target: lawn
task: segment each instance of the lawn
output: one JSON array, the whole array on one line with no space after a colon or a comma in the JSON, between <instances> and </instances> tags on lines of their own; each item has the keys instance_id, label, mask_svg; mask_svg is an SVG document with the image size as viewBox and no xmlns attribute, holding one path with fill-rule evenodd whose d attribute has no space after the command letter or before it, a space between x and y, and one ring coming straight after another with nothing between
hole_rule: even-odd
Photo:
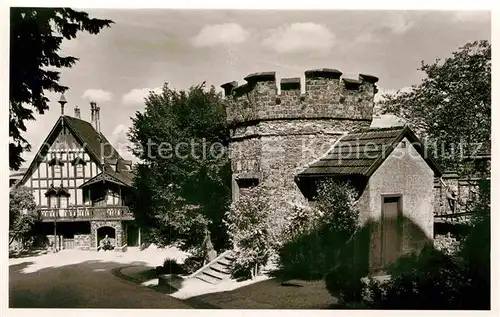
<instances>
[{"instance_id":1,"label":"lawn","mask_svg":"<svg viewBox=\"0 0 500 317\"><path fill-rule=\"evenodd\" d=\"M195 298L219 307L225 309L323 309L334 308L338 301L329 294L325 287L324 281L300 281L300 286L283 286L281 280L277 279L271 279L253 284L231 291L202 295Z\"/></svg>"}]
</instances>

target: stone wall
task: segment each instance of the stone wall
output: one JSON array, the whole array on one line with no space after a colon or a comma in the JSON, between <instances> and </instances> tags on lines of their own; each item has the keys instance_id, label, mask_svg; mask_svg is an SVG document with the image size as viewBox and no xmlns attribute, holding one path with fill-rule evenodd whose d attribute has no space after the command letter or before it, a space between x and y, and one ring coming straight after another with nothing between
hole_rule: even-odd
<instances>
[{"instance_id":1,"label":"stone wall","mask_svg":"<svg viewBox=\"0 0 500 317\"><path fill-rule=\"evenodd\" d=\"M475 179L470 179L460 178L456 173L447 173L442 176L443 182L448 186L455 189L457 191L458 201L455 208L455 212L466 212L468 205L472 203L476 199L476 195L479 191L479 178ZM436 179L434 183L434 211L435 215L440 215L453 213L448 202L447 193L447 188L440 183L439 179Z\"/></svg>"},{"instance_id":2,"label":"stone wall","mask_svg":"<svg viewBox=\"0 0 500 317\"><path fill-rule=\"evenodd\" d=\"M48 247L53 248L54 246L54 235L47 235L46 238L47 236ZM61 247L61 237L62 236L58 235L56 237L56 246L59 250Z\"/></svg>"},{"instance_id":3,"label":"stone wall","mask_svg":"<svg viewBox=\"0 0 500 317\"><path fill-rule=\"evenodd\" d=\"M84 250L90 250L92 245L91 244L91 234L81 234L77 235L74 235L74 244L75 248L81 249Z\"/></svg>"},{"instance_id":4,"label":"stone wall","mask_svg":"<svg viewBox=\"0 0 500 317\"><path fill-rule=\"evenodd\" d=\"M274 230L273 234L278 235L286 225L285 220L291 204L305 205L307 201L297 186L294 177L303 169L328 152L338 139L348 131L369 127L371 122L376 78L372 76L360 75L359 80L340 79L341 73L335 70L324 69L318 70L306 71L305 94L301 93L300 79L281 79L281 94L278 94L275 73L265 73L253 74L246 77L247 84L239 86L234 82L223 85L226 95L228 123L231 127L231 136L230 153L233 175L233 199L245 199L245 186L258 184L270 198L272 203L271 226Z\"/></svg>"},{"instance_id":5,"label":"stone wall","mask_svg":"<svg viewBox=\"0 0 500 317\"><path fill-rule=\"evenodd\" d=\"M327 118L346 119L371 120L373 109L373 98L376 91L375 83L379 80L375 77L368 75L359 75L358 79L341 78L342 72L330 68L305 71L305 94L301 93L301 83L299 78L284 78L280 81L281 94L278 94L275 72L254 73L244 78L248 82L239 86L237 82L228 83L223 85L228 103L228 123L237 124L258 120L313 118Z\"/></svg>"},{"instance_id":6,"label":"stone wall","mask_svg":"<svg viewBox=\"0 0 500 317\"><path fill-rule=\"evenodd\" d=\"M110 227L115 229L115 239L116 243L115 247L121 247L126 244L126 235L124 226L122 221L103 221L97 220L99 221L91 221L91 232L90 236L91 242L91 248L94 249L98 248L99 241L97 241L97 230L102 227Z\"/></svg>"}]
</instances>

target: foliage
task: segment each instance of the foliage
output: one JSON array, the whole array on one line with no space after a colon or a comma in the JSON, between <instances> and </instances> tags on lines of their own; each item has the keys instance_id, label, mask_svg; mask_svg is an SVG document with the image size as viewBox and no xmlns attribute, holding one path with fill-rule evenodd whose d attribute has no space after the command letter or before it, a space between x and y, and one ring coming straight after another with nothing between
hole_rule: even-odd
<instances>
[{"instance_id":1,"label":"foliage","mask_svg":"<svg viewBox=\"0 0 500 317\"><path fill-rule=\"evenodd\" d=\"M337 297L339 301L343 303L356 302L361 302L363 283L361 279L362 275L353 267L345 263L340 263L335 268L325 275L325 285L327 289L332 296Z\"/></svg>"},{"instance_id":2,"label":"foliage","mask_svg":"<svg viewBox=\"0 0 500 317\"><path fill-rule=\"evenodd\" d=\"M297 208L292 215L289 227L285 232L288 238L287 242L283 245L279 253L279 265L281 273L292 278L313 279L320 279L339 263L340 251L349 239L358 229L358 223L359 211L355 203L357 192L349 183L331 180L327 180L318 184L318 194L315 200L315 205L312 210Z\"/></svg>"},{"instance_id":3,"label":"foliage","mask_svg":"<svg viewBox=\"0 0 500 317\"><path fill-rule=\"evenodd\" d=\"M137 221L143 230L147 231L148 239L160 246L179 242L181 248L188 248L201 245L207 226L210 231L216 250L225 247L228 239L222 221L224 214L228 210L231 195L230 182L231 171L226 149L229 138L224 108L221 96L213 87L207 90L204 83L184 91L172 90L165 84L161 93L151 92L146 99L144 112L136 112L133 123L128 135L133 145L132 152L142 162L138 164L134 181L137 197L132 207Z\"/></svg>"},{"instance_id":4,"label":"foliage","mask_svg":"<svg viewBox=\"0 0 500 317\"><path fill-rule=\"evenodd\" d=\"M444 253L444 254L451 255L452 255L459 251L460 243L458 239L449 233L445 235L436 235L434 239L434 247L438 250Z\"/></svg>"},{"instance_id":5,"label":"foliage","mask_svg":"<svg viewBox=\"0 0 500 317\"><path fill-rule=\"evenodd\" d=\"M423 62L419 70L425 72L425 77L420 84L412 86L408 92L399 92L395 95L385 95L379 105L383 113L394 114L406 120L419 135L428 139L430 150L442 166L447 169L460 170L463 158L459 153L458 142L463 143L465 151L469 145L491 141L491 44L487 41L476 41L466 44L443 61L438 59L432 63L427 64Z\"/></svg>"},{"instance_id":6,"label":"foliage","mask_svg":"<svg viewBox=\"0 0 500 317\"><path fill-rule=\"evenodd\" d=\"M472 216L470 221L472 228L476 225L485 221L489 221L491 210L491 185L489 180L480 180L479 185L478 192L476 198L473 203L468 205L468 211L472 212Z\"/></svg>"},{"instance_id":7,"label":"foliage","mask_svg":"<svg viewBox=\"0 0 500 317\"><path fill-rule=\"evenodd\" d=\"M187 274L192 274L198 270L202 267L204 262L204 258L201 256L192 256L188 258L187 258L182 265L183 271Z\"/></svg>"},{"instance_id":8,"label":"foliage","mask_svg":"<svg viewBox=\"0 0 500 317\"><path fill-rule=\"evenodd\" d=\"M78 32L87 32L91 34L98 34L104 27L108 27L114 22L89 17L87 13L73 10L68 8L18 8L10 8L10 63L9 80L10 84L9 93L10 108L9 117L9 167L16 170L25 162L20 155L25 151L29 151L31 147L21 133L26 131L25 121L34 119L32 106L40 115L49 109L49 100L45 95L46 91L62 93L69 88L59 83L60 75L59 69L72 67L78 60L76 57L59 55L60 46L64 40L70 40L75 38Z\"/></svg>"},{"instance_id":9,"label":"foliage","mask_svg":"<svg viewBox=\"0 0 500 317\"><path fill-rule=\"evenodd\" d=\"M231 241L235 247L235 259L232 269L232 276L236 278L252 278L252 271L256 266L265 265L273 249L269 232L269 223L268 219L269 211L269 202L264 192L258 186L252 189L245 191L245 199L240 199L233 203L226 215L226 223Z\"/></svg>"},{"instance_id":10,"label":"foliage","mask_svg":"<svg viewBox=\"0 0 500 317\"><path fill-rule=\"evenodd\" d=\"M32 190L25 187L15 187L10 191L9 218L9 246L15 240L20 241L23 247L27 246L26 244L30 241L30 237L33 236L33 228L35 224L39 219L39 215Z\"/></svg>"},{"instance_id":11,"label":"foliage","mask_svg":"<svg viewBox=\"0 0 500 317\"><path fill-rule=\"evenodd\" d=\"M428 245L421 252L402 257L390 269L391 279L385 283L369 283L368 291L372 296L365 301L368 307L381 309L461 309L466 308L467 302L465 295L471 281L466 277L464 263L460 259L446 254Z\"/></svg>"},{"instance_id":12,"label":"foliage","mask_svg":"<svg viewBox=\"0 0 500 317\"><path fill-rule=\"evenodd\" d=\"M491 267L491 223L489 195L489 184L482 186L482 191L488 192L487 198L484 202L479 201L474 212L478 213L474 215L472 221L473 226L469 234L461 245L461 249L458 254L466 262L466 275L471 281L470 288L466 290L467 294L472 297L476 296L477 298L473 303L469 303L473 307L470 309L489 309L490 305Z\"/></svg>"},{"instance_id":13,"label":"foliage","mask_svg":"<svg viewBox=\"0 0 500 317\"><path fill-rule=\"evenodd\" d=\"M278 247L281 249L287 242L291 242L299 236L306 233L313 231L315 225L320 218L320 211L316 208L312 208L311 206L307 205L290 204L290 210L286 219L287 223L286 226L281 234L281 240Z\"/></svg>"},{"instance_id":14,"label":"foliage","mask_svg":"<svg viewBox=\"0 0 500 317\"><path fill-rule=\"evenodd\" d=\"M353 186L348 182L331 180L327 180L319 183L318 188L318 194L315 199L315 207L320 215L319 222L327 224L325 225L340 238L345 241L359 228L359 210L356 204L356 201L359 195Z\"/></svg>"},{"instance_id":15,"label":"foliage","mask_svg":"<svg viewBox=\"0 0 500 317\"><path fill-rule=\"evenodd\" d=\"M479 211L484 215L477 221L467 237L460 244L459 248L453 252L445 252L436 249L431 245L426 246L421 252L400 257L389 269L392 278L386 283L381 283L371 280L363 291L366 295L362 302L366 308L387 309L490 309L490 287L491 283L490 268L490 252L491 248L490 237L490 219L488 210Z\"/></svg>"},{"instance_id":16,"label":"foliage","mask_svg":"<svg viewBox=\"0 0 500 317\"><path fill-rule=\"evenodd\" d=\"M158 276L162 274L184 274L185 272L183 266L176 261L175 259L165 258L165 259L162 266L157 266L155 270L156 271L156 275Z\"/></svg>"}]
</instances>

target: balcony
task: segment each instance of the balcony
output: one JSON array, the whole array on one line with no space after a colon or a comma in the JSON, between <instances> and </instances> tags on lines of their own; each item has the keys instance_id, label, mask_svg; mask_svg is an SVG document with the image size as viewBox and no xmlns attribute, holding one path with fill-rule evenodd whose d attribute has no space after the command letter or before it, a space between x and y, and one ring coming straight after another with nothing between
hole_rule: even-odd
<instances>
[{"instance_id":1,"label":"balcony","mask_svg":"<svg viewBox=\"0 0 500 317\"><path fill-rule=\"evenodd\" d=\"M43 222L53 222L55 219L59 222L84 221L97 220L133 220L134 216L127 206L103 206L101 207L80 207L58 208L40 208L40 214Z\"/></svg>"}]
</instances>

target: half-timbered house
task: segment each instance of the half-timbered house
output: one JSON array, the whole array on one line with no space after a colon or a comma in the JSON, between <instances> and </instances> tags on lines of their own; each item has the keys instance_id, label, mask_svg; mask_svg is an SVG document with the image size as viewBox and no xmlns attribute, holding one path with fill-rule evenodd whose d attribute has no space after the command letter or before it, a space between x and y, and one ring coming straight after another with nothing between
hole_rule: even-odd
<instances>
[{"instance_id":1,"label":"half-timbered house","mask_svg":"<svg viewBox=\"0 0 500 317\"><path fill-rule=\"evenodd\" d=\"M100 108L92 101L90 122L81 119L80 109L76 106L74 116L65 115L64 108L66 101L63 95L60 100L61 108L61 115L46 138L17 186L25 186L32 189L37 204L41 213L42 225L37 229L40 234L47 237L49 242L55 249L74 248L97 250L103 238L108 237L116 250L124 250L126 246L138 245L140 241L140 232L133 222L134 218L128 207L134 195L131 187L132 173L132 162L122 158L119 153L100 131Z\"/></svg>"}]
</instances>

